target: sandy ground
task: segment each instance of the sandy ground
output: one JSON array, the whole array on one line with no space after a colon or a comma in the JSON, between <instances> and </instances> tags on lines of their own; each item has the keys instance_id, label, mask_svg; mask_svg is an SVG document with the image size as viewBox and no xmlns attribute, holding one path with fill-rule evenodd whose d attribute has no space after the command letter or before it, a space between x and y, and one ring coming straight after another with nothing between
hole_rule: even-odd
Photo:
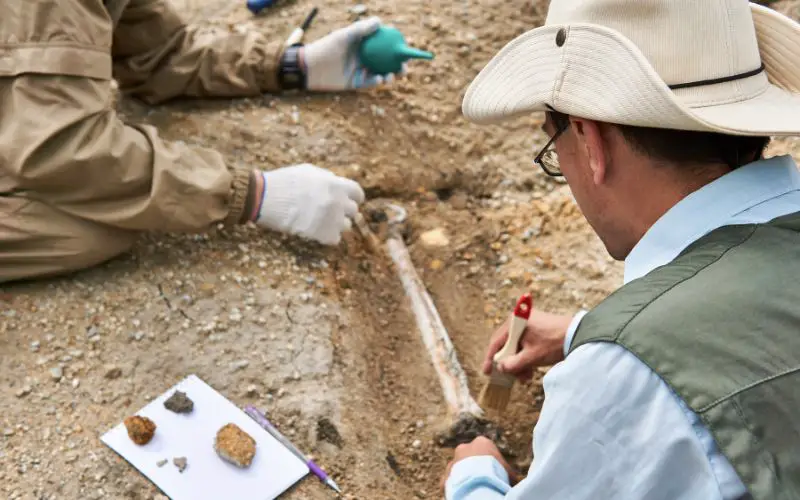
<instances>
[{"instance_id":1,"label":"sandy ground","mask_svg":"<svg viewBox=\"0 0 800 500\"><path fill-rule=\"evenodd\" d=\"M248 227L196 236L146 235L132 252L101 267L66 278L4 287L0 298L0 492L9 499L159 498L158 490L99 441L100 435L188 374L196 374L238 405L257 404L338 480L348 498L385 499L440 498L439 477L451 451L438 445L437 433L449 423L441 391L395 274L382 257L370 254L356 234L332 250ZM537 1L467 0L443 2L367 2L368 12L400 27L412 45L437 53L433 63L413 63L411 76L390 88L352 95L266 96L258 99L177 102L151 109L126 99L119 106L125 118L156 124L167 138L217 148L233 161L270 169L307 160L358 180L367 189L370 207L389 201L403 205L410 214L408 245L454 343L476 396L485 381L478 371L487 339L522 291L533 291L537 307L568 314L594 305L621 283L621 264L611 261L581 216L566 187L542 175L532 164L533 149L543 144L536 116L502 126L476 127L460 116L460 102L468 82L508 40L541 22L544 7ZM255 18L241 4L216 0L176 0L190 18L218 29L257 29L284 38L313 5L305 0L289 2ZM542 403L541 371L532 383L516 387L509 410L495 419L504 431L511 461L522 469L531 462L531 431ZM355 19L348 4L321 0L319 14L308 36L310 40ZM333 493L309 477L289 494L289 498L331 498ZM424 246L418 236L437 228L447 237L441 246ZM780 141L772 147L774 152L792 152L795 143ZM776 8L795 16L794 2L778 2Z\"/></svg>"}]
</instances>

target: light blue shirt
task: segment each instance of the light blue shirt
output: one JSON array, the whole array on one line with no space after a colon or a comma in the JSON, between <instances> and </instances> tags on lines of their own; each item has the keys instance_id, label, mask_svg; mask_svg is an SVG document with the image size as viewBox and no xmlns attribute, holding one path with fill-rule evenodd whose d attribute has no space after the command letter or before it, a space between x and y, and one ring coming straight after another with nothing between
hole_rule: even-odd
<instances>
[{"instance_id":1,"label":"light blue shirt","mask_svg":"<svg viewBox=\"0 0 800 500\"><path fill-rule=\"evenodd\" d=\"M747 490L698 417L655 373L624 348L612 343L590 343L577 348L563 361L552 368L543 379L545 401L533 434L534 461L526 478L513 488L508 485L508 476L496 460L490 457L472 457L456 463L446 484L446 499L451 500L539 499L571 499L724 500L740 498ZM783 215L800 211L800 173L790 156L783 156L756 162L737 169L686 197L673 207L652 226L625 260L624 282L628 283L673 260L690 244L709 232L724 225L763 223ZM581 312L573 319L565 343L565 353L585 312Z\"/></svg>"}]
</instances>

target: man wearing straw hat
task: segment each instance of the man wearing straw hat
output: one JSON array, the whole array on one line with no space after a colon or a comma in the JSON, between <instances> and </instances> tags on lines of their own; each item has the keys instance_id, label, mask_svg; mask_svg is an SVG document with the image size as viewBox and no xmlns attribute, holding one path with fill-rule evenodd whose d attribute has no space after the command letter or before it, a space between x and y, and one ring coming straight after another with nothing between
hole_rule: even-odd
<instances>
[{"instance_id":1,"label":"man wearing straw hat","mask_svg":"<svg viewBox=\"0 0 800 500\"><path fill-rule=\"evenodd\" d=\"M546 24L511 41L470 85L463 104L464 115L475 122L489 123L533 112L546 112L544 128L550 140L535 160L549 175L564 175L583 213L612 256L625 262L624 285L590 312L567 317L538 312L532 315L516 356L502 363L500 370L524 377L535 367L556 364L544 378L545 401L534 434L534 461L525 479L511 487L513 473L492 443L482 438L458 448L446 474L447 499L779 499L800 499L800 174L790 156L763 158L769 136L800 135L800 25L769 9L741 0L558 0L551 3ZM492 340L484 369L488 374L492 357L506 340L503 327Z\"/></svg>"}]
</instances>

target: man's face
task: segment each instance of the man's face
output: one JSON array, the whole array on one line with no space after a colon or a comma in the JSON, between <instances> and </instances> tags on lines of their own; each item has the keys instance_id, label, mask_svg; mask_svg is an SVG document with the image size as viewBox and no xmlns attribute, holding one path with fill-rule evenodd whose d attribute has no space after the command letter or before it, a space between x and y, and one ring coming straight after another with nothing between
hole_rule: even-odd
<instances>
[{"instance_id":1,"label":"man's face","mask_svg":"<svg viewBox=\"0 0 800 500\"><path fill-rule=\"evenodd\" d=\"M610 150L600 131L598 123L577 118L570 118L570 123L556 140L554 145L560 168L584 216L603 242L610 255L616 259L624 259L630 249L621 242L619 220L615 224L613 188L609 184L610 175L608 170L610 159ZM549 112L543 129L551 138L558 132L558 124L554 122L551 116Z\"/></svg>"}]
</instances>

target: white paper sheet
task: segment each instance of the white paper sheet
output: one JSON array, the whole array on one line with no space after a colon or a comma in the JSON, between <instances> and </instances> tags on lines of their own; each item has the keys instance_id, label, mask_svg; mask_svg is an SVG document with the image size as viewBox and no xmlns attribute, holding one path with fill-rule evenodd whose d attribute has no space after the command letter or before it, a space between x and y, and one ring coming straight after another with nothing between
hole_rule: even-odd
<instances>
[{"instance_id":1,"label":"white paper sheet","mask_svg":"<svg viewBox=\"0 0 800 500\"><path fill-rule=\"evenodd\" d=\"M147 405L135 414L151 418L157 427L154 437L148 444L141 446L131 441L122 422L102 436L101 440L136 468L173 500L270 500L277 497L310 472L308 467L245 413L193 374L188 377ZM256 440L256 453L250 468L241 469L221 459L213 448L216 432L227 423L234 423ZM171 396L175 390L182 390L195 404L191 414L177 414L165 408L163 402ZM182 474L173 463L174 457L186 457L188 465ZM168 463L159 468L156 463L167 458Z\"/></svg>"}]
</instances>

